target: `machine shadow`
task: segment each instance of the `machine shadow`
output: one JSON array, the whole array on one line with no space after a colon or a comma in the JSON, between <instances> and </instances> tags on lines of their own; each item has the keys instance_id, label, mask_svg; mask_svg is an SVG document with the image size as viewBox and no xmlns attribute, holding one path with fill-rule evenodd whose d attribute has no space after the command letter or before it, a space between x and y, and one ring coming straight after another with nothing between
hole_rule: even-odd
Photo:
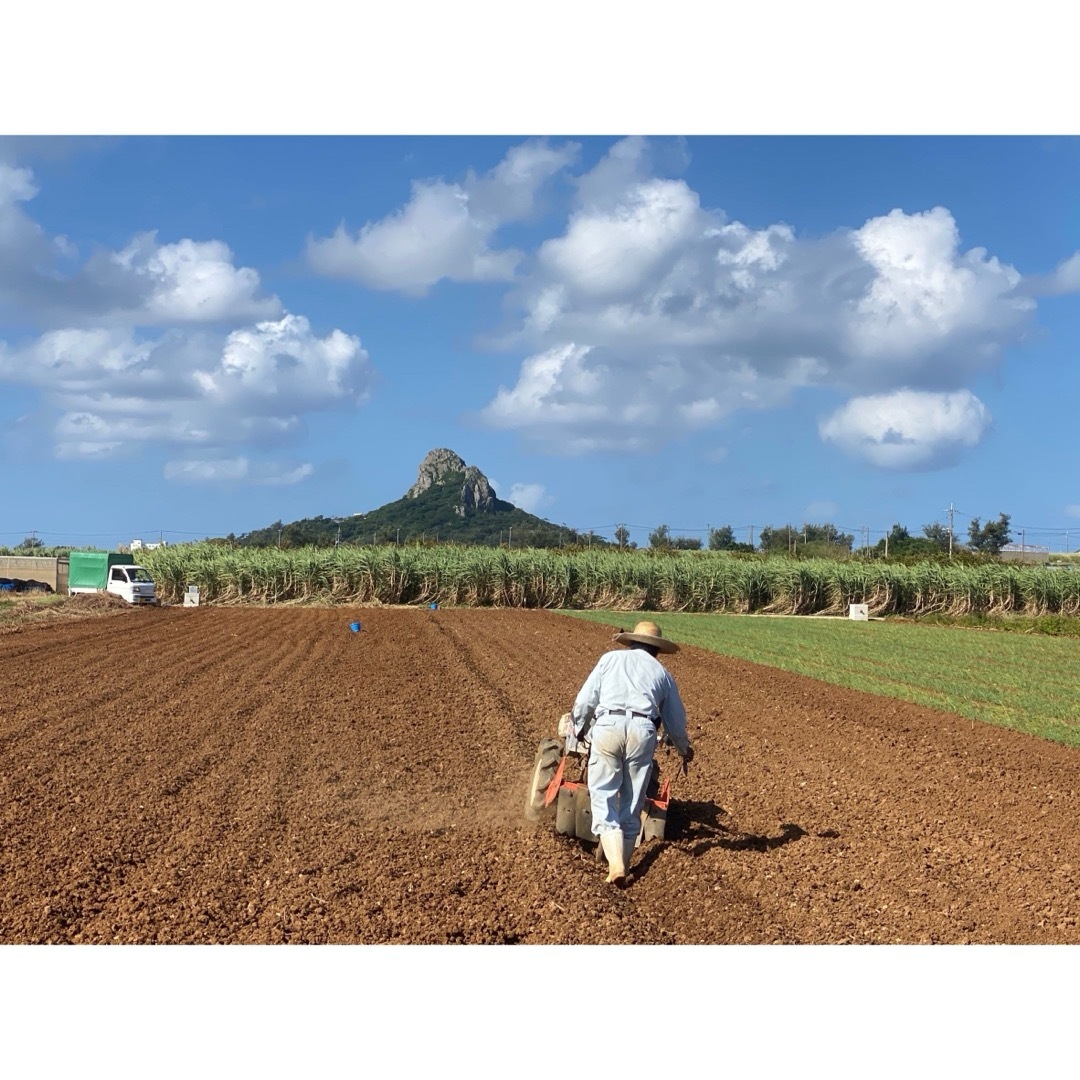
<instances>
[{"instance_id":1,"label":"machine shadow","mask_svg":"<svg viewBox=\"0 0 1080 1080\"><path fill-rule=\"evenodd\" d=\"M691 841L690 854L697 856L713 848L735 851L758 851L764 853L799 839L808 833L795 823L783 823L777 835L765 835L745 833L720 821L726 812L713 801L680 801L670 806L665 829L665 840L651 845L634 859L633 866L634 877L644 876L668 842Z\"/></svg>"}]
</instances>

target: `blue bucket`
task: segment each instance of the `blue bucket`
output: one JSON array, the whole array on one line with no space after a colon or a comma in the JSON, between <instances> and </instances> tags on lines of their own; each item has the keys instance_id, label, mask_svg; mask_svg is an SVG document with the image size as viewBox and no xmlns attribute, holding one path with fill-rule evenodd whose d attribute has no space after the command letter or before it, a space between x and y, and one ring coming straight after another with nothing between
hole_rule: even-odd
<instances>
[{"instance_id":1,"label":"blue bucket","mask_svg":"<svg viewBox=\"0 0 1080 1080\"><path fill-rule=\"evenodd\" d=\"M349 624L349 629L354 633L361 631L361 623L358 621L354 621Z\"/></svg>"},{"instance_id":2,"label":"blue bucket","mask_svg":"<svg viewBox=\"0 0 1080 1080\"><path fill-rule=\"evenodd\" d=\"M431 602L429 606L429 610L434 610L438 609L438 603L436 602Z\"/></svg>"}]
</instances>

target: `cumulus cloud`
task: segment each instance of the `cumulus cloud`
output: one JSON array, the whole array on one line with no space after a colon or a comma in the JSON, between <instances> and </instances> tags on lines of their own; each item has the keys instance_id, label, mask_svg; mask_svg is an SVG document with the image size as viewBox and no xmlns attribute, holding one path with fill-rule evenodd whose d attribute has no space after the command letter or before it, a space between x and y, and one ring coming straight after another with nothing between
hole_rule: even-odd
<instances>
[{"instance_id":1,"label":"cumulus cloud","mask_svg":"<svg viewBox=\"0 0 1080 1080\"><path fill-rule=\"evenodd\" d=\"M124 250L107 257L120 273L144 284L139 306L126 314L136 323L216 322L274 317L281 313L281 302L275 297L259 297L261 285L258 273L253 269L233 266L233 252L221 241L198 242L187 239L172 244L158 245L154 231L138 235Z\"/></svg>"},{"instance_id":2,"label":"cumulus cloud","mask_svg":"<svg viewBox=\"0 0 1080 1080\"><path fill-rule=\"evenodd\" d=\"M55 457L67 460L92 460L129 454L153 445L183 450L165 469L166 479L189 483L230 482L287 486L305 480L314 468L307 462L266 463L255 453L300 439L309 416L330 409L357 407L368 399L373 372L358 338L336 329L320 337L303 317L286 312L277 296L265 296L257 270L237 265L228 244L216 239L161 243L153 230L137 234L121 250L96 249L84 260L66 235L49 236L25 210L38 193L32 170L0 160L0 313L10 312L19 325L44 327L37 337L17 344L0 340L0 381L38 390L43 407L30 425L38 432L47 424Z\"/></svg>"},{"instance_id":3,"label":"cumulus cloud","mask_svg":"<svg viewBox=\"0 0 1080 1080\"><path fill-rule=\"evenodd\" d=\"M529 218L534 212L539 191L548 180L574 160L578 147L574 144L555 147L538 140L511 149L501 163L483 177L470 173L461 184L440 179L414 182L410 202L382 220L367 223L353 236L343 222L330 238L308 237L307 258L312 269L323 275L354 280L369 287L421 295L439 281L484 282L511 280L523 254L519 250L494 248L496 234L504 225Z\"/></svg>"},{"instance_id":4,"label":"cumulus cloud","mask_svg":"<svg viewBox=\"0 0 1080 1080\"><path fill-rule=\"evenodd\" d=\"M791 389L784 381L755 373L748 365L734 360L721 378L709 370L701 357L681 356L674 350L661 357L638 357L635 364L615 349L565 345L531 356L522 365L517 384L511 388L502 387L480 415L489 426L507 430L523 430L555 451L570 455L606 450L642 451L657 446L657 439L674 438L696 428L706 427L739 408L769 408L783 403Z\"/></svg>"},{"instance_id":5,"label":"cumulus cloud","mask_svg":"<svg viewBox=\"0 0 1080 1080\"><path fill-rule=\"evenodd\" d=\"M544 485L536 483L514 483L510 490L508 501L520 509L528 513L537 514L546 507L554 504L554 498L548 494Z\"/></svg>"},{"instance_id":6,"label":"cumulus cloud","mask_svg":"<svg viewBox=\"0 0 1080 1080\"><path fill-rule=\"evenodd\" d=\"M583 453L605 447L645 448L690 429L718 425L738 410L774 408L806 386L830 387L858 395L888 395L903 388L941 396L960 391L971 378L995 367L1004 349L1022 338L1034 307L1018 272L981 248L964 249L954 217L943 206L912 214L896 209L830 236L803 238L782 221L755 229L704 206L686 181L654 175L646 140L624 139L578 181L575 202L562 234L545 242L511 298L520 322L496 344L527 352L514 383L502 386L480 415L492 427L516 430L554 450Z\"/></svg>"},{"instance_id":7,"label":"cumulus cloud","mask_svg":"<svg viewBox=\"0 0 1080 1080\"><path fill-rule=\"evenodd\" d=\"M41 389L48 404L60 413L54 428L56 455L63 458L92 458L117 454L148 443L209 447L243 444L267 448L290 441L304 430L304 416L329 409L358 406L368 399L373 371L359 339L335 329L324 337L316 336L305 317L286 314L279 320L265 321L224 334L172 330L156 338L144 339L129 328L66 329L48 332L21 349L0 346L0 380ZM285 482L285 471L266 482Z\"/></svg>"},{"instance_id":8,"label":"cumulus cloud","mask_svg":"<svg viewBox=\"0 0 1080 1080\"><path fill-rule=\"evenodd\" d=\"M951 393L930 393L903 389L889 394L854 398L820 424L820 434L824 440L835 444L852 456L884 469L903 470L928 470L953 464L978 443L991 423L991 416L983 403L968 390Z\"/></svg>"},{"instance_id":9,"label":"cumulus cloud","mask_svg":"<svg viewBox=\"0 0 1080 1080\"><path fill-rule=\"evenodd\" d=\"M282 304L276 296L263 296L260 278L255 269L235 266L232 250L223 242L186 240L160 245L155 232L138 233L121 251L95 251L80 265L70 266L79 253L66 236L50 236L21 208L39 193L30 169L0 164L0 305L17 312L23 322L28 318L83 326L106 324L140 326L233 322L275 317L282 313Z\"/></svg>"}]
</instances>

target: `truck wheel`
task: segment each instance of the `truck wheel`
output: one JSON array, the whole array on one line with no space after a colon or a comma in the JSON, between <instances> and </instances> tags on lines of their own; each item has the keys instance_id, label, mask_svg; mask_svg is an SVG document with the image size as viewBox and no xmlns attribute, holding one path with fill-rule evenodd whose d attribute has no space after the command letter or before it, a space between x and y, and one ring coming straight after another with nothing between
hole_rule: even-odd
<instances>
[{"instance_id":1,"label":"truck wheel","mask_svg":"<svg viewBox=\"0 0 1080 1080\"><path fill-rule=\"evenodd\" d=\"M556 772L562 756L563 745L561 740L550 738L541 740L535 760L527 795L525 813L529 820L539 820L554 816L555 804L545 808L543 804L546 791Z\"/></svg>"}]
</instances>

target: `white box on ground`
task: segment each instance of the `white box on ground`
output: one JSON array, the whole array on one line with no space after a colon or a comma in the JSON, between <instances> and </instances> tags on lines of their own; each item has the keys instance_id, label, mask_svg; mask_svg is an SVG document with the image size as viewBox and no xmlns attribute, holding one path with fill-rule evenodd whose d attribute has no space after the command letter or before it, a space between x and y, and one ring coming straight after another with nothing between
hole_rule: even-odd
<instances>
[{"instance_id":1,"label":"white box on ground","mask_svg":"<svg viewBox=\"0 0 1080 1080\"><path fill-rule=\"evenodd\" d=\"M199 587L194 585L189 585L183 599L183 607L194 607L199 606Z\"/></svg>"},{"instance_id":2,"label":"white box on ground","mask_svg":"<svg viewBox=\"0 0 1080 1080\"><path fill-rule=\"evenodd\" d=\"M853 604L849 605L849 619L859 621L868 621L869 617L868 610L868 604Z\"/></svg>"}]
</instances>

